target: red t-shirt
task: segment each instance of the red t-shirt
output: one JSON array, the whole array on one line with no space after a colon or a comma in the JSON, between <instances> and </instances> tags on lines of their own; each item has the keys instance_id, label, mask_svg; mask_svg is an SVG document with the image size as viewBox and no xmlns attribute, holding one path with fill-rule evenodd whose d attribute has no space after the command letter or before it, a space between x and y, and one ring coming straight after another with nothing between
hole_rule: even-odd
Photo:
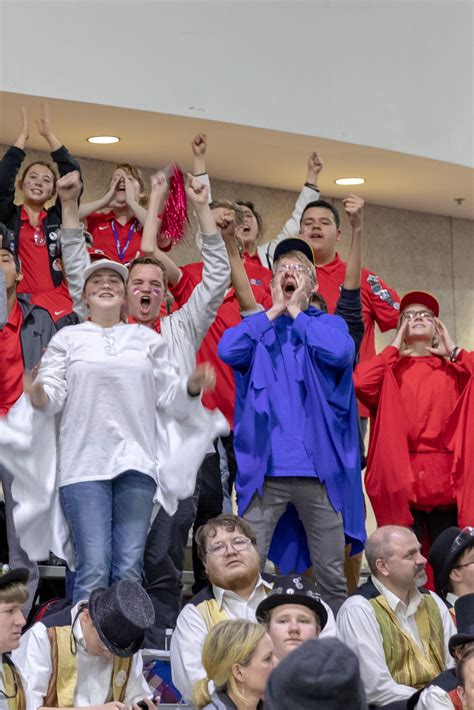
<instances>
[{"instance_id":1,"label":"red t-shirt","mask_svg":"<svg viewBox=\"0 0 474 710\"><path fill-rule=\"evenodd\" d=\"M99 249L110 259L127 264L140 255L142 232L142 225L133 217L123 225L118 222L112 210L106 213L96 212L88 216L87 221L87 230L92 236L94 249Z\"/></svg>"},{"instance_id":2,"label":"red t-shirt","mask_svg":"<svg viewBox=\"0 0 474 710\"><path fill-rule=\"evenodd\" d=\"M42 222L46 215L44 209L38 217L38 227L33 227L30 222L26 210L22 207L21 216L21 224L19 236L19 246L18 255L22 264L23 280L18 284L17 293L34 293L51 290L55 287L51 277L49 255L45 237L42 226Z\"/></svg>"},{"instance_id":3,"label":"red t-shirt","mask_svg":"<svg viewBox=\"0 0 474 710\"><path fill-rule=\"evenodd\" d=\"M375 322L383 332L397 327L400 298L396 291L392 289L376 275L362 267L361 278L361 293L362 309L365 331L360 350L359 362L363 362L371 358L376 354L375 347ZM346 263L336 254L335 259L327 265L317 267L317 273L319 285L319 291L326 300L330 314L334 312L340 295L340 290L345 278ZM365 417L369 417L369 412L363 405L359 405L360 414Z\"/></svg>"},{"instance_id":4,"label":"red t-shirt","mask_svg":"<svg viewBox=\"0 0 474 710\"><path fill-rule=\"evenodd\" d=\"M24 208L21 213L21 225L19 239L19 248L18 255L21 261L23 278L18 284L17 292L31 294L30 302L46 309L54 321L72 312L73 304L66 284L63 280L59 286L55 288L51 275L48 248L42 226L42 222L46 215L44 209L40 214L37 227L33 227ZM62 263L60 259L55 259L52 268L62 272Z\"/></svg>"},{"instance_id":5,"label":"red t-shirt","mask_svg":"<svg viewBox=\"0 0 474 710\"><path fill-rule=\"evenodd\" d=\"M244 267L251 285L260 286L262 287L270 293L270 285L272 278L272 271L262 265L258 257L250 255L246 253L244 255Z\"/></svg>"},{"instance_id":6,"label":"red t-shirt","mask_svg":"<svg viewBox=\"0 0 474 710\"><path fill-rule=\"evenodd\" d=\"M17 300L13 308L6 325L0 332L0 372L2 373L0 379L0 415L5 415L22 394L23 390L23 375L24 369L21 342L21 329L23 321L23 315L19 304Z\"/></svg>"},{"instance_id":7,"label":"red t-shirt","mask_svg":"<svg viewBox=\"0 0 474 710\"><path fill-rule=\"evenodd\" d=\"M197 363L210 362L216 370L216 386L213 392L205 393L203 397L203 404L210 409L218 408L227 419L231 428L233 427L235 392L235 386L233 372L231 368L220 360L217 354L217 347L222 335L227 328L237 325L241 320L240 309L234 289L230 289L225 296L224 301L218 310L214 322L209 329L196 356ZM199 262L181 267L182 276L178 284L170 289L178 305L182 306L189 298L194 288L202 279L203 264ZM263 286L252 283L252 289L257 302L268 308L272 305L271 296ZM262 274L258 277L252 266L244 262L244 267L250 279L261 278Z\"/></svg>"}]
</instances>

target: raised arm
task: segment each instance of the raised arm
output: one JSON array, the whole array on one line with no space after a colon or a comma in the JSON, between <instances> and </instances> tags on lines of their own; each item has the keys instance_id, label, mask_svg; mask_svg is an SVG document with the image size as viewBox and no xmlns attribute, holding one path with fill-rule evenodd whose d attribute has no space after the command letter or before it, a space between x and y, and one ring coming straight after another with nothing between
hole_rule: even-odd
<instances>
[{"instance_id":1,"label":"raised arm","mask_svg":"<svg viewBox=\"0 0 474 710\"><path fill-rule=\"evenodd\" d=\"M227 252L230 266L230 270L231 282L237 298L241 312L255 312L262 309L257 303L246 272L245 271L239 247L240 239L237 234L238 230L235 224L235 212L229 210L223 213L217 221L220 228Z\"/></svg>"},{"instance_id":2,"label":"raised arm","mask_svg":"<svg viewBox=\"0 0 474 710\"><path fill-rule=\"evenodd\" d=\"M145 254L149 254L160 260L165 267L169 284L172 285L176 284L181 278L181 270L176 265L172 259L157 246L157 236L160 225L160 221L157 216L162 210L165 204L169 189L169 185L164 175L161 171L151 175L151 188L147 216L144 225L141 243L141 251Z\"/></svg>"},{"instance_id":3,"label":"raised arm","mask_svg":"<svg viewBox=\"0 0 474 710\"><path fill-rule=\"evenodd\" d=\"M302 213L307 204L320 199L320 191L318 185L319 176L323 168L323 161L317 152L312 152L308 159L306 181L297 199L291 216L284 226L281 232L272 240L259 246L258 251L262 263L269 268L272 268L274 251L278 243L284 239L296 236L299 232Z\"/></svg>"},{"instance_id":4,"label":"raised arm","mask_svg":"<svg viewBox=\"0 0 474 710\"><path fill-rule=\"evenodd\" d=\"M83 272L90 263L90 257L86 247L86 242L84 236L84 231L79 219L78 198L82 188L80 175L76 170L60 178L57 183L58 198L61 202L62 208L62 223L59 235L61 244L63 267L70 294L73 301L73 309L82 321L87 318L87 310L82 296L84 284Z\"/></svg>"},{"instance_id":5,"label":"raised arm","mask_svg":"<svg viewBox=\"0 0 474 710\"><path fill-rule=\"evenodd\" d=\"M55 135L52 129L50 120L49 107L46 102L41 102L40 115L36 122L38 133L45 139L49 146L51 153L61 148L62 144Z\"/></svg>"},{"instance_id":6,"label":"raised arm","mask_svg":"<svg viewBox=\"0 0 474 710\"><path fill-rule=\"evenodd\" d=\"M22 119L20 132L17 139L13 145L19 148L24 151L29 136L28 119L26 109L23 105L21 111Z\"/></svg>"},{"instance_id":7,"label":"raised arm","mask_svg":"<svg viewBox=\"0 0 474 710\"><path fill-rule=\"evenodd\" d=\"M207 135L200 133L193 138L191 145L193 154L193 176L202 176L206 174L205 154L207 149Z\"/></svg>"},{"instance_id":8,"label":"raised arm","mask_svg":"<svg viewBox=\"0 0 474 710\"><path fill-rule=\"evenodd\" d=\"M114 174L111 182L109 188L103 196L94 201L86 203L80 205L79 210L79 220L84 221L91 213L104 209L109 206L115 194L120 179L119 175Z\"/></svg>"},{"instance_id":9,"label":"raised arm","mask_svg":"<svg viewBox=\"0 0 474 710\"><path fill-rule=\"evenodd\" d=\"M357 397L364 405L373 410L377 408L383 383L387 370L387 366L395 362L400 355L400 351L403 347L405 334L408 324L408 320L402 319L402 322L391 344L387 347L379 354L359 364L354 373L354 381Z\"/></svg>"},{"instance_id":10,"label":"raised arm","mask_svg":"<svg viewBox=\"0 0 474 710\"><path fill-rule=\"evenodd\" d=\"M343 200L344 207L352 228L352 237L349 257L347 263L344 284L344 289L356 289L361 287L361 249L364 199L352 194L349 197Z\"/></svg>"},{"instance_id":11,"label":"raised arm","mask_svg":"<svg viewBox=\"0 0 474 710\"><path fill-rule=\"evenodd\" d=\"M21 165L25 157L24 149L28 138L28 121L25 108L23 106L20 131L17 139L13 145L7 150L0 162L0 221L7 223L10 219L15 209L14 201L15 195L15 181Z\"/></svg>"}]
</instances>

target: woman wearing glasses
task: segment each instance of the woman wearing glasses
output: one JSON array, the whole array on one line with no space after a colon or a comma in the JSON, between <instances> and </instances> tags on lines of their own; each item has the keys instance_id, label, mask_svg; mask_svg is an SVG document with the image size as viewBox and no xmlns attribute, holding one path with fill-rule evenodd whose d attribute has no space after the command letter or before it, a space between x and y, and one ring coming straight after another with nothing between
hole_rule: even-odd
<instances>
[{"instance_id":1,"label":"woman wearing glasses","mask_svg":"<svg viewBox=\"0 0 474 710\"><path fill-rule=\"evenodd\" d=\"M214 385L214 371L204 364L185 380L179 378L176 365L170 360L165 340L151 329L140 325L122 323L121 315L128 272L122 264L103 259L92 263L84 271L84 299L89 311L89 320L81 324L64 328L53 337L44 355L37 378L25 386L33 406L49 414L62 413L59 432L58 473L60 502L71 532L75 550L76 576L72 603L88 598L93 588L104 587L124 578L140 582L144 548L156 491L157 421L155 409L162 410L168 418L194 422L193 417L201 416L199 393Z\"/></svg>"},{"instance_id":2,"label":"woman wearing glasses","mask_svg":"<svg viewBox=\"0 0 474 710\"><path fill-rule=\"evenodd\" d=\"M455 345L447 329L439 319L439 304L435 297L424 291L411 291L401 300L399 325L395 338L383 352L358 366L355 373L356 396L370 409L372 419L366 478L366 487L379 525L392 524L412 526L417 536L429 546L444 529L458 524L458 519L474 515L461 478L453 475L453 470L463 471L456 452L473 444L468 439L468 427L462 426L467 414L468 398L464 397L465 407L460 406L460 397L471 380L473 366L472 355Z\"/></svg>"}]
</instances>

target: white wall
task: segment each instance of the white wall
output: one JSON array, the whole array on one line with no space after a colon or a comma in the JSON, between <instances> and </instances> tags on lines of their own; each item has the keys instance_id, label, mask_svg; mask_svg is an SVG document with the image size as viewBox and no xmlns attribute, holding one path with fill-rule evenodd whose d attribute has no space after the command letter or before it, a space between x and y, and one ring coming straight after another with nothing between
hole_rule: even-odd
<instances>
[{"instance_id":1,"label":"white wall","mask_svg":"<svg viewBox=\"0 0 474 710\"><path fill-rule=\"evenodd\" d=\"M1 90L112 105L269 128L373 146L469 166L474 165L472 126L473 112L472 3L468 0L295 0L280 2L269 0L176 0L167 3L160 0L76 0L48 1L0 0Z\"/></svg>"}]
</instances>

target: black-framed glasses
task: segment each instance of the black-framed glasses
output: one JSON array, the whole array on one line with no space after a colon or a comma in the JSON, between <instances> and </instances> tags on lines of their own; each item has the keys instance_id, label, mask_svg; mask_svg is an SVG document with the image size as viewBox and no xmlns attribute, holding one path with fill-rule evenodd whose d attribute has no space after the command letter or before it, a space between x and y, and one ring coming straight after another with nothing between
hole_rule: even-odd
<instances>
[{"instance_id":1,"label":"black-framed glasses","mask_svg":"<svg viewBox=\"0 0 474 710\"><path fill-rule=\"evenodd\" d=\"M449 553L449 557L454 557L458 555L463 549L471 544L474 545L474 527L470 526L465 526L457 536L453 542L450 549Z\"/></svg>"}]
</instances>

